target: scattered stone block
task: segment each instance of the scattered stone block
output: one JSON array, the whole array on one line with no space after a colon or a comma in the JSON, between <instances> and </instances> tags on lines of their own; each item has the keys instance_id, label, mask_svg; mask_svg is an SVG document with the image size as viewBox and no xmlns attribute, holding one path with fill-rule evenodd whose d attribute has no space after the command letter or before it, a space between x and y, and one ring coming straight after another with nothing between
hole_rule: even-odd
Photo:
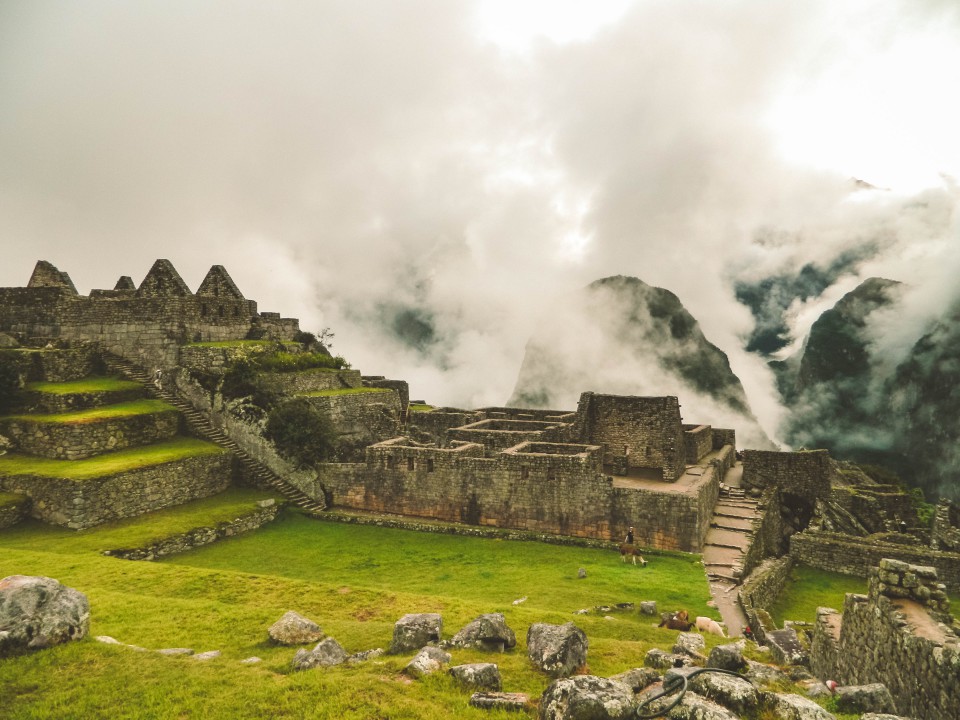
<instances>
[{"instance_id":1,"label":"scattered stone block","mask_svg":"<svg viewBox=\"0 0 960 720\"><path fill-rule=\"evenodd\" d=\"M243 664L254 664L262 662L262 659L256 656L252 656L239 661Z\"/></svg>"},{"instance_id":2,"label":"scattered stone block","mask_svg":"<svg viewBox=\"0 0 960 720\"><path fill-rule=\"evenodd\" d=\"M534 664L553 677L567 677L586 663L588 641L585 633L571 622L561 625L554 625L546 623L535 623L530 626L527 635L528 656Z\"/></svg>"},{"instance_id":3,"label":"scattered stone block","mask_svg":"<svg viewBox=\"0 0 960 720\"><path fill-rule=\"evenodd\" d=\"M502 682L500 673L497 665L492 663L474 663L450 667L447 672L463 685L485 690L498 692L502 690Z\"/></svg>"},{"instance_id":4,"label":"scattered stone block","mask_svg":"<svg viewBox=\"0 0 960 720\"><path fill-rule=\"evenodd\" d=\"M836 691L837 699L837 709L842 712L859 713L869 712L878 713L895 713L897 709L889 689L883 683L872 683L863 685L838 687Z\"/></svg>"},{"instance_id":5,"label":"scattered stone block","mask_svg":"<svg viewBox=\"0 0 960 720\"><path fill-rule=\"evenodd\" d=\"M514 631L508 626L502 613L491 613L480 616L469 623L452 638L449 645L459 647L471 647L483 650L501 652L515 647L516 639Z\"/></svg>"},{"instance_id":6,"label":"scattered stone block","mask_svg":"<svg viewBox=\"0 0 960 720\"><path fill-rule=\"evenodd\" d=\"M157 651L159 654L167 656L188 655L194 655L194 650L190 648L165 648Z\"/></svg>"},{"instance_id":7,"label":"scattered stone block","mask_svg":"<svg viewBox=\"0 0 960 720\"><path fill-rule=\"evenodd\" d=\"M322 629L313 621L293 611L288 611L268 629L268 633L271 640L277 644L286 645L300 645L320 641L324 636Z\"/></svg>"},{"instance_id":8,"label":"scattered stone block","mask_svg":"<svg viewBox=\"0 0 960 720\"><path fill-rule=\"evenodd\" d=\"M633 716L634 702L633 694L630 688L622 683L612 680L589 675L582 675L556 680L545 690L540 700L539 720L626 720Z\"/></svg>"},{"instance_id":9,"label":"scattered stone block","mask_svg":"<svg viewBox=\"0 0 960 720\"><path fill-rule=\"evenodd\" d=\"M690 688L698 694L719 704L740 715L752 714L759 705L759 695L753 684L744 678L736 677L723 673L707 672L699 674L690 681Z\"/></svg>"},{"instance_id":10,"label":"scattered stone block","mask_svg":"<svg viewBox=\"0 0 960 720\"><path fill-rule=\"evenodd\" d=\"M335 639L327 637L315 646L311 652L304 649L298 650L292 661L293 669L298 670L304 670L319 667L327 667L341 664L347 660L347 654L343 648Z\"/></svg>"},{"instance_id":11,"label":"scattered stone block","mask_svg":"<svg viewBox=\"0 0 960 720\"><path fill-rule=\"evenodd\" d=\"M767 645L775 662L781 665L795 665L806 664L808 660L806 653L794 629L789 627L771 631L766 633Z\"/></svg>"},{"instance_id":12,"label":"scattered stone block","mask_svg":"<svg viewBox=\"0 0 960 720\"><path fill-rule=\"evenodd\" d=\"M679 704L670 711L668 717L672 720L740 720L739 716L731 711L689 690ZM648 715L658 710L665 710L677 697L672 695L652 702L643 707L644 714ZM638 698L639 702L644 702L645 696L641 694Z\"/></svg>"},{"instance_id":13,"label":"scattered stone block","mask_svg":"<svg viewBox=\"0 0 960 720\"><path fill-rule=\"evenodd\" d=\"M346 663L353 665L372 660L384 655L384 650L380 648L373 649L353 654L347 657Z\"/></svg>"},{"instance_id":14,"label":"scattered stone block","mask_svg":"<svg viewBox=\"0 0 960 720\"><path fill-rule=\"evenodd\" d=\"M578 571L578 579L584 579L588 576L587 575L585 568L579 568Z\"/></svg>"},{"instance_id":15,"label":"scattered stone block","mask_svg":"<svg viewBox=\"0 0 960 720\"><path fill-rule=\"evenodd\" d=\"M631 669L610 677L610 679L624 684L631 688L634 693L640 692L650 685L661 680L661 675L657 670L647 667L640 667Z\"/></svg>"},{"instance_id":16,"label":"scattered stone block","mask_svg":"<svg viewBox=\"0 0 960 720\"><path fill-rule=\"evenodd\" d=\"M15 653L43 649L84 637L89 630L90 610L88 599L84 594L47 577L13 575L0 580L0 657Z\"/></svg>"},{"instance_id":17,"label":"scattered stone block","mask_svg":"<svg viewBox=\"0 0 960 720\"><path fill-rule=\"evenodd\" d=\"M673 647L673 652L677 654L686 654L698 659L703 657L703 653L706 647L705 639L698 633L691 633L681 632L678 636Z\"/></svg>"},{"instance_id":18,"label":"scattered stone block","mask_svg":"<svg viewBox=\"0 0 960 720\"><path fill-rule=\"evenodd\" d=\"M208 651L192 655L192 659L199 661L208 661L220 657L222 653L218 650L214 650L212 651Z\"/></svg>"},{"instance_id":19,"label":"scattered stone block","mask_svg":"<svg viewBox=\"0 0 960 720\"><path fill-rule=\"evenodd\" d=\"M835 716L810 699L795 694L767 693L763 696L764 704L772 711L779 720L836 720Z\"/></svg>"},{"instance_id":20,"label":"scattered stone block","mask_svg":"<svg viewBox=\"0 0 960 720\"><path fill-rule=\"evenodd\" d=\"M747 659L746 662L747 668L745 676L749 679L760 684L775 684L783 682L787 680L787 676L779 668L763 663Z\"/></svg>"},{"instance_id":21,"label":"scattered stone block","mask_svg":"<svg viewBox=\"0 0 960 720\"><path fill-rule=\"evenodd\" d=\"M739 642L716 646L711 650L707 659L706 667L723 669L737 672L744 668L746 664L742 654L743 648L743 644Z\"/></svg>"},{"instance_id":22,"label":"scattered stone block","mask_svg":"<svg viewBox=\"0 0 960 720\"><path fill-rule=\"evenodd\" d=\"M439 642L442 632L442 619L440 615L435 613L406 614L395 623L392 641L388 651L392 655L417 650L431 643Z\"/></svg>"},{"instance_id":23,"label":"scattered stone block","mask_svg":"<svg viewBox=\"0 0 960 720\"><path fill-rule=\"evenodd\" d=\"M642 601L640 604L640 613L642 614L654 616L658 614L657 605L656 601Z\"/></svg>"},{"instance_id":24,"label":"scattered stone block","mask_svg":"<svg viewBox=\"0 0 960 720\"><path fill-rule=\"evenodd\" d=\"M431 646L426 646L417 654L405 668L404 672L412 677L417 678L437 672L441 670L443 665L448 664L451 659L451 655L437 647Z\"/></svg>"},{"instance_id":25,"label":"scattered stone block","mask_svg":"<svg viewBox=\"0 0 960 720\"><path fill-rule=\"evenodd\" d=\"M669 653L657 648L653 648L646 653L644 660L644 664L648 667L660 669L665 669L689 666L693 665L693 658L686 654Z\"/></svg>"},{"instance_id":26,"label":"scattered stone block","mask_svg":"<svg viewBox=\"0 0 960 720\"><path fill-rule=\"evenodd\" d=\"M94 639L99 642L106 644L120 645L121 643L113 637L103 635L105 636L96 636Z\"/></svg>"},{"instance_id":27,"label":"scattered stone block","mask_svg":"<svg viewBox=\"0 0 960 720\"><path fill-rule=\"evenodd\" d=\"M524 711L529 705L530 701L529 696L523 693L481 692L477 692L472 695L469 701L470 706L482 709L518 711Z\"/></svg>"}]
</instances>

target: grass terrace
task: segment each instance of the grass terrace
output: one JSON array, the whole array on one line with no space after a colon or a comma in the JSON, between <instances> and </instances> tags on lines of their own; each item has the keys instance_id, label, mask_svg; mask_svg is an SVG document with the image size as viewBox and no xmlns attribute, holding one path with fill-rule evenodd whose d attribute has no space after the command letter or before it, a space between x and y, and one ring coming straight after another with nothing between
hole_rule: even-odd
<instances>
[{"instance_id":1,"label":"grass terrace","mask_svg":"<svg viewBox=\"0 0 960 720\"><path fill-rule=\"evenodd\" d=\"M34 392L58 395L85 394L91 394L135 390L141 389L141 385L135 382L113 377L106 377L102 378L89 378L81 380L62 382L33 382L26 384L25 390Z\"/></svg>"},{"instance_id":2,"label":"grass terrace","mask_svg":"<svg viewBox=\"0 0 960 720\"><path fill-rule=\"evenodd\" d=\"M434 406L426 404L418 403L412 403L408 405L408 410L412 412L429 412L435 409Z\"/></svg>"},{"instance_id":3,"label":"grass terrace","mask_svg":"<svg viewBox=\"0 0 960 720\"><path fill-rule=\"evenodd\" d=\"M24 500L26 496L0 491L0 508L16 505Z\"/></svg>"},{"instance_id":4,"label":"grass terrace","mask_svg":"<svg viewBox=\"0 0 960 720\"><path fill-rule=\"evenodd\" d=\"M817 607L831 607L838 610L842 610L846 593L867 593L867 579L855 577L818 569L803 565L796 565L792 571L790 580L785 586L778 600L770 610L772 617L781 626L784 620L815 621Z\"/></svg>"},{"instance_id":5,"label":"grass terrace","mask_svg":"<svg viewBox=\"0 0 960 720\"><path fill-rule=\"evenodd\" d=\"M390 393L394 391L385 388L363 387L356 387L354 388L342 388L322 390L315 391L303 394L302 397L319 397L336 396L375 393Z\"/></svg>"},{"instance_id":6,"label":"grass terrace","mask_svg":"<svg viewBox=\"0 0 960 720\"><path fill-rule=\"evenodd\" d=\"M414 681L401 672L414 653L383 657L356 665L294 672L290 664L296 649L269 644L266 629L291 608L317 622L350 653L389 645L395 620L410 612L441 612L445 639L481 613L502 612L517 635L518 647L501 655L453 648L453 663L497 662L507 692L526 692L535 700L551 681L526 659L525 631L533 622L575 622L589 637L588 672L605 677L640 665L650 647L671 648L678 633L656 627L659 618L595 607L656 599L661 610L687 609L691 615L717 615L705 605L710 596L698 556L675 553L654 554L647 569L622 564L616 551L526 542L419 533L373 526L318 522L289 510L263 529L157 562L133 562L100 556L101 549L138 545L240 513L258 496L257 491L232 490L216 497L79 532L50 528L33 521L0 532L0 574L48 575L87 594L91 607L91 634L84 640L0 662L0 716L14 718L283 718L433 720L452 718L505 720L532 716L469 708L469 693L444 673ZM148 651L176 647L221 651L221 656L207 663ZM94 641L99 634L147 649L147 653ZM707 635L708 649L727 640ZM253 655L263 659L254 665L239 662Z\"/></svg>"},{"instance_id":7,"label":"grass terrace","mask_svg":"<svg viewBox=\"0 0 960 720\"><path fill-rule=\"evenodd\" d=\"M150 399L143 399L66 413L52 414L33 414L8 416L4 419L43 423L78 424L92 423L102 420L115 419L166 412L177 411L174 407L163 401Z\"/></svg>"},{"instance_id":8,"label":"grass terrace","mask_svg":"<svg viewBox=\"0 0 960 720\"><path fill-rule=\"evenodd\" d=\"M269 346L277 344L271 340L257 339L255 340L234 340L220 341L198 342L188 343L187 347L231 348L236 347L246 347Z\"/></svg>"},{"instance_id":9,"label":"grass terrace","mask_svg":"<svg viewBox=\"0 0 960 720\"><path fill-rule=\"evenodd\" d=\"M108 453L81 460L57 460L9 453L0 457L0 476L27 475L82 481L87 479L125 472L193 457L218 454L226 452L214 444L191 438L178 438L171 441Z\"/></svg>"}]
</instances>

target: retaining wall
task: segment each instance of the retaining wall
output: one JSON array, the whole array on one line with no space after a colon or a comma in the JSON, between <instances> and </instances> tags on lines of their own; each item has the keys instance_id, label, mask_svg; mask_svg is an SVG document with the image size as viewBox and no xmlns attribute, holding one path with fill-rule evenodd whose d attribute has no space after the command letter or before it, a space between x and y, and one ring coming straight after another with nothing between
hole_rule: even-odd
<instances>
[{"instance_id":1,"label":"retaining wall","mask_svg":"<svg viewBox=\"0 0 960 720\"><path fill-rule=\"evenodd\" d=\"M227 453L221 452L216 454L189 458L132 471L83 480L73 480L26 475L0 476L0 490L31 496L31 516L46 522L75 529L87 528L112 520L137 516L151 511L182 504L191 500L213 495L223 490L231 483L233 458Z\"/></svg>"},{"instance_id":2,"label":"retaining wall","mask_svg":"<svg viewBox=\"0 0 960 720\"><path fill-rule=\"evenodd\" d=\"M861 577L868 577L871 568L878 565L882 558L892 558L913 564L934 566L938 572L941 580L953 594L960 593L960 553L933 550L921 545L903 545L872 541L868 538L859 538L842 534L812 531L807 531L790 536L790 555L795 561L826 570Z\"/></svg>"}]
</instances>

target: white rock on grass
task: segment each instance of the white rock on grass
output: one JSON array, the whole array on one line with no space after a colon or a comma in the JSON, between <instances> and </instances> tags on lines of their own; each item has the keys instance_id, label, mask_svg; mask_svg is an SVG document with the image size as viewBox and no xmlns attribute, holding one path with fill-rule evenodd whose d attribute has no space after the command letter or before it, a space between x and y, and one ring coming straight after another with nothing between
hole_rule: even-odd
<instances>
[{"instance_id":1,"label":"white rock on grass","mask_svg":"<svg viewBox=\"0 0 960 720\"><path fill-rule=\"evenodd\" d=\"M427 646L422 649L405 668L404 671L409 676L416 678L435 673L441 670L444 665L449 663L451 659L451 655L439 648L432 646Z\"/></svg>"},{"instance_id":2,"label":"white rock on grass","mask_svg":"<svg viewBox=\"0 0 960 720\"><path fill-rule=\"evenodd\" d=\"M318 624L294 611L288 611L269 628L268 633L271 640L277 644L286 645L300 645L319 641L324 637L324 633Z\"/></svg>"}]
</instances>

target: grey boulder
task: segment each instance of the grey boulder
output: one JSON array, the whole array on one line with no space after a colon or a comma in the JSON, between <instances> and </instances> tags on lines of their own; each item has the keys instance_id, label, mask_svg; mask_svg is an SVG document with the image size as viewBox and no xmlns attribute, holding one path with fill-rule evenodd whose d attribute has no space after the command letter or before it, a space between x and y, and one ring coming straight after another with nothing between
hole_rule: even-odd
<instances>
[{"instance_id":1,"label":"grey boulder","mask_svg":"<svg viewBox=\"0 0 960 720\"><path fill-rule=\"evenodd\" d=\"M479 689L491 691L502 691L502 682L498 666L492 663L474 663L450 667L448 673L462 684Z\"/></svg>"},{"instance_id":2,"label":"grey boulder","mask_svg":"<svg viewBox=\"0 0 960 720\"><path fill-rule=\"evenodd\" d=\"M766 693L763 698L765 704L775 715L779 720L836 720L835 716L810 699L794 694Z\"/></svg>"},{"instance_id":3,"label":"grey boulder","mask_svg":"<svg viewBox=\"0 0 960 720\"><path fill-rule=\"evenodd\" d=\"M681 632L678 636L673 647L673 652L677 654L686 654L695 658L702 658L706 645L704 638L699 633Z\"/></svg>"},{"instance_id":4,"label":"grey boulder","mask_svg":"<svg viewBox=\"0 0 960 720\"><path fill-rule=\"evenodd\" d=\"M699 674L690 681L690 686L693 691L706 698L718 703L740 715L745 715L753 713L759 705L759 695L753 684L744 678L736 677L724 673L706 672Z\"/></svg>"},{"instance_id":5,"label":"grey boulder","mask_svg":"<svg viewBox=\"0 0 960 720\"><path fill-rule=\"evenodd\" d=\"M707 661L706 666L710 668L715 668L733 671L738 671L746 666L742 653L743 647L742 643L729 643L727 644L715 646L710 652Z\"/></svg>"},{"instance_id":6,"label":"grey boulder","mask_svg":"<svg viewBox=\"0 0 960 720\"><path fill-rule=\"evenodd\" d=\"M392 641L388 653L397 654L414 650L418 650L431 643L439 642L442 631L442 619L440 615L435 613L406 614L395 623Z\"/></svg>"},{"instance_id":7,"label":"grey boulder","mask_svg":"<svg viewBox=\"0 0 960 720\"><path fill-rule=\"evenodd\" d=\"M286 645L300 645L319 641L325 636L319 625L294 611L288 611L268 629L268 633L271 640L277 644Z\"/></svg>"},{"instance_id":8,"label":"grey boulder","mask_svg":"<svg viewBox=\"0 0 960 720\"><path fill-rule=\"evenodd\" d=\"M616 681L589 675L583 675L556 680L545 690L540 700L539 720L625 720L632 717L635 704L632 691L628 686Z\"/></svg>"},{"instance_id":9,"label":"grey boulder","mask_svg":"<svg viewBox=\"0 0 960 720\"><path fill-rule=\"evenodd\" d=\"M858 686L843 686L836 689L838 711L852 713L862 713L866 712L881 713L896 713L896 708L891 694L888 688L882 683L872 683Z\"/></svg>"},{"instance_id":10,"label":"grey boulder","mask_svg":"<svg viewBox=\"0 0 960 720\"><path fill-rule=\"evenodd\" d=\"M315 646L311 652L304 649L298 650L292 662L294 670L303 670L321 667L327 667L341 664L347 660L348 656L343 647L333 638L327 637Z\"/></svg>"},{"instance_id":11,"label":"grey boulder","mask_svg":"<svg viewBox=\"0 0 960 720\"><path fill-rule=\"evenodd\" d=\"M43 649L84 637L89 630L90 610L88 599L83 593L64 585L52 578L20 575L13 575L0 580L0 657L19 652Z\"/></svg>"},{"instance_id":12,"label":"grey boulder","mask_svg":"<svg viewBox=\"0 0 960 720\"><path fill-rule=\"evenodd\" d=\"M636 693L640 692L652 684L659 681L661 677L660 673L651 668L645 667L631 669L610 677L610 679L624 684L631 688L632 692Z\"/></svg>"},{"instance_id":13,"label":"grey boulder","mask_svg":"<svg viewBox=\"0 0 960 720\"><path fill-rule=\"evenodd\" d=\"M451 659L451 655L439 648L432 646L426 646L417 654L405 668L404 672L412 677L418 678L427 675L435 673L441 670L443 665L448 664Z\"/></svg>"},{"instance_id":14,"label":"grey boulder","mask_svg":"<svg viewBox=\"0 0 960 720\"><path fill-rule=\"evenodd\" d=\"M468 647L500 652L515 647L516 639L514 631L508 626L502 613L492 613L482 615L470 622L452 638L449 644L453 646Z\"/></svg>"},{"instance_id":15,"label":"grey boulder","mask_svg":"<svg viewBox=\"0 0 960 720\"><path fill-rule=\"evenodd\" d=\"M532 662L545 672L554 677L567 677L579 668L585 665L588 647L586 634L571 621L562 625L556 625L545 623L535 623L528 628L527 638L528 656Z\"/></svg>"}]
</instances>

